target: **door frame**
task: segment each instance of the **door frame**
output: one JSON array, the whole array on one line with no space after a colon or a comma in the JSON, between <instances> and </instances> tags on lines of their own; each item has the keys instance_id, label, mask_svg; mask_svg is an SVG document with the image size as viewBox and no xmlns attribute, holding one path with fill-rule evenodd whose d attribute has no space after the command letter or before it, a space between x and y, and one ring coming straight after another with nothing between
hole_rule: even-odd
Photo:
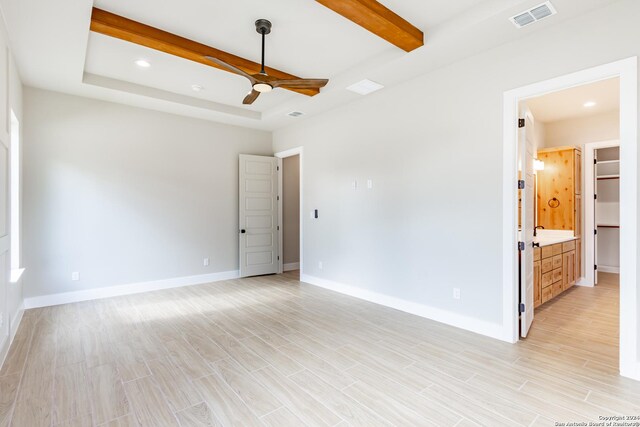
<instances>
[{"instance_id":1,"label":"door frame","mask_svg":"<svg viewBox=\"0 0 640 427\"><path fill-rule=\"evenodd\" d=\"M303 213L304 212L303 205L303 146L290 149L273 154L278 160L278 193L280 196L278 202L278 219L280 226L278 234L279 238L279 262L278 273L283 274L284 257L283 252L283 233L284 229L283 218L283 173L282 160L285 158L299 155L299 243L299 267L301 277L303 272L303 222L304 218Z\"/></svg>"},{"instance_id":2,"label":"door frame","mask_svg":"<svg viewBox=\"0 0 640 427\"><path fill-rule=\"evenodd\" d=\"M629 58L514 89L505 92L503 99L503 232L502 240L503 276L503 327L504 341L518 342L518 284L517 244L518 238L517 205L517 155L518 129L517 124L519 103L524 100L565 89L615 77L620 77L620 139L621 161L620 217L621 233L620 315L620 375L640 380L640 363L638 343L638 323L637 244L638 236L637 232L638 94L637 56Z\"/></svg>"},{"instance_id":3,"label":"door frame","mask_svg":"<svg viewBox=\"0 0 640 427\"><path fill-rule=\"evenodd\" d=\"M587 264L585 260L594 260L596 248L595 245L595 237L593 233L586 233L586 230L596 230L594 205L587 209L585 201L593 202L595 191L594 180L595 178L593 164L595 150L620 146L620 140L609 140L598 142L588 143L584 144L582 153L583 159L583 175L585 181L583 187L583 206L584 212L583 231L584 241L583 245L584 251L583 266L585 267L592 264ZM585 268L584 273L577 285L591 287L595 286L595 271L591 268Z\"/></svg>"}]
</instances>

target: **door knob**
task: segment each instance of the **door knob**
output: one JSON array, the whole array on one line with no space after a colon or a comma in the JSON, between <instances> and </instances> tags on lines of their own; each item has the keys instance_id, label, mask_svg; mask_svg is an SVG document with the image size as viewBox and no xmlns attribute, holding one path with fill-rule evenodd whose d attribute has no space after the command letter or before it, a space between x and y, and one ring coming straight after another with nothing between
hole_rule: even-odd
<instances>
[{"instance_id":1,"label":"door knob","mask_svg":"<svg viewBox=\"0 0 640 427\"><path fill-rule=\"evenodd\" d=\"M246 231L245 229L241 229L240 232L241 233L243 234L247 232Z\"/></svg>"}]
</instances>

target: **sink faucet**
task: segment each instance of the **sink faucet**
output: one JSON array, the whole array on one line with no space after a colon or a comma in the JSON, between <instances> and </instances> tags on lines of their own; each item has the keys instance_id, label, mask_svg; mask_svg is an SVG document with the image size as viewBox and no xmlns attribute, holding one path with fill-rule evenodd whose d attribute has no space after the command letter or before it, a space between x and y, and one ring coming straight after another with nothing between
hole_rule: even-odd
<instances>
[{"instance_id":1,"label":"sink faucet","mask_svg":"<svg viewBox=\"0 0 640 427\"><path fill-rule=\"evenodd\" d=\"M545 229L545 227L540 225L535 227L534 228L534 232L533 234L535 238L537 235L537 230L540 229Z\"/></svg>"}]
</instances>

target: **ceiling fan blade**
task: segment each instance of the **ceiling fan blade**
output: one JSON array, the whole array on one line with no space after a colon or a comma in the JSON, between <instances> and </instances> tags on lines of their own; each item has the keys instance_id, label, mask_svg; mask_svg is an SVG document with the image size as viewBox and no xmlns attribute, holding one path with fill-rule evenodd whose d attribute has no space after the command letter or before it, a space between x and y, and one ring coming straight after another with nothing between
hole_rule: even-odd
<instances>
[{"instance_id":1,"label":"ceiling fan blade","mask_svg":"<svg viewBox=\"0 0 640 427\"><path fill-rule=\"evenodd\" d=\"M242 76L250 80L253 85L256 81L253 76L236 67L218 59L210 56L205 56L205 60L206 59L234 73Z\"/></svg>"},{"instance_id":2,"label":"ceiling fan blade","mask_svg":"<svg viewBox=\"0 0 640 427\"><path fill-rule=\"evenodd\" d=\"M268 83L274 87L294 88L298 88L302 89L307 88L322 88L327 84L329 80L325 79L291 79L287 80L276 80Z\"/></svg>"},{"instance_id":3,"label":"ceiling fan blade","mask_svg":"<svg viewBox=\"0 0 640 427\"><path fill-rule=\"evenodd\" d=\"M244 98L243 103L243 104L248 105L252 104L258 97L260 94L261 93L255 90L253 90Z\"/></svg>"}]
</instances>

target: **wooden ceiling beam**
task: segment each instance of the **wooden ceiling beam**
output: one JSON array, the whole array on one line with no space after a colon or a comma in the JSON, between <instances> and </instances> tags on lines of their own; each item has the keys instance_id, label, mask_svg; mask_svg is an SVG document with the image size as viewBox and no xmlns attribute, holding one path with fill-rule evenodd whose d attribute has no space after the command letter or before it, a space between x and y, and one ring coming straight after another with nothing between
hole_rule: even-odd
<instances>
[{"instance_id":1,"label":"wooden ceiling beam","mask_svg":"<svg viewBox=\"0 0 640 427\"><path fill-rule=\"evenodd\" d=\"M94 7L92 11L91 22L91 31L123 40L196 62L226 71L229 71L206 59L205 56L215 57L250 74L258 73L261 68L260 64L223 51L132 20ZM299 79L299 77L272 68L266 67L265 71L271 76L280 79ZM319 93L320 89L286 89L309 96L313 96Z\"/></svg>"},{"instance_id":2,"label":"wooden ceiling beam","mask_svg":"<svg viewBox=\"0 0 640 427\"><path fill-rule=\"evenodd\" d=\"M401 17L375 0L316 0L316 1L339 14L398 47L408 52L424 45L424 36L423 32Z\"/></svg>"}]
</instances>

